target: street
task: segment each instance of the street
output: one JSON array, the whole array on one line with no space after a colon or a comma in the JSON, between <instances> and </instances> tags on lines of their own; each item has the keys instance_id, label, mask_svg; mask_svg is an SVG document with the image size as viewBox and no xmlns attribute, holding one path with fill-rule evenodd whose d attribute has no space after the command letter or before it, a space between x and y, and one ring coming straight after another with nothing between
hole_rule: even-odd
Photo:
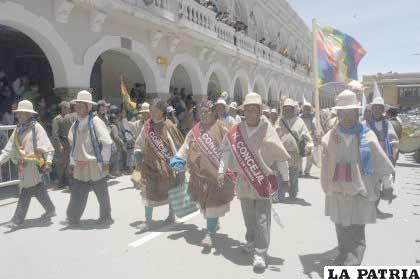
<instances>
[{"instance_id":1,"label":"street","mask_svg":"<svg viewBox=\"0 0 420 279\"><path fill-rule=\"evenodd\" d=\"M16 231L10 232L1 226L0 247L1 278L14 279L99 278L103 279L118 278L196 278L204 279L225 278L322 278L323 266L336 255L336 240L334 224L324 215L324 195L321 189L319 179L300 179L299 201L275 205L285 226L281 228L273 220L269 263L269 268L262 274L253 273L252 258L243 252L240 246L244 241L245 230L239 201L235 199L227 216L221 219L221 229L217 237L217 247L207 254L199 245L204 235L205 221L199 213L183 218L183 222L170 227L162 227L156 231L140 234L134 226L144 219L144 209L138 191L132 187L128 176L109 181L114 223L110 229L98 228L93 221L98 218L98 206L95 196L91 192L81 228L64 229L60 222L64 220L69 197L68 191L59 190L50 192L57 209L57 215L50 224L41 223L37 218L44 212L37 201L33 198L24 227ZM386 219L378 220L376 225L367 225L367 248L363 265L414 265L420 263L420 176L419 165L412 162L411 156L402 155L397 169L396 193L398 197L390 206L387 202L380 202L381 211L392 214ZM0 223L4 224L11 218L16 206L16 198L8 196L0 190ZM168 206L156 209L154 220L164 220L168 211ZM313 169L314 176L319 176L319 169Z\"/></svg>"}]
</instances>

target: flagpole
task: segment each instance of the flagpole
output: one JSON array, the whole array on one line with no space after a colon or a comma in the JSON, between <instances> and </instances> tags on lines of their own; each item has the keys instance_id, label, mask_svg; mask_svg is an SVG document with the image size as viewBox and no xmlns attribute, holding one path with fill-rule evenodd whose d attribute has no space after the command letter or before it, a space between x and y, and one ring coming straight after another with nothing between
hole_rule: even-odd
<instances>
[{"instance_id":1,"label":"flagpole","mask_svg":"<svg viewBox=\"0 0 420 279\"><path fill-rule=\"evenodd\" d=\"M317 25L315 17L312 22L312 28L313 50L313 75L314 93L313 97L314 97L315 112L316 122L316 131L318 135L321 135L321 127L320 106L319 92L318 83L318 67L317 48L316 39L317 29Z\"/></svg>"},{"instance_id":2,"label":"flagpole","mask_svg":"<svg viewBox=\"0 0 420 279\"><path fill-rule=\"evenodd\" d=\"M317 23L315 17L312 22L313 27L312 28L313 50L313 76L314 94L313 96L315 108L315 126L316 130L315 135L317 137L321 137L322 133L321 123L320 110L319 88L318 87L318 69L317 46L316 40L317 30ZM313 162L317 167L321 167L321 147L317 141L312 152L312 158L311 156Z\"/></svg>"}]
</instances>

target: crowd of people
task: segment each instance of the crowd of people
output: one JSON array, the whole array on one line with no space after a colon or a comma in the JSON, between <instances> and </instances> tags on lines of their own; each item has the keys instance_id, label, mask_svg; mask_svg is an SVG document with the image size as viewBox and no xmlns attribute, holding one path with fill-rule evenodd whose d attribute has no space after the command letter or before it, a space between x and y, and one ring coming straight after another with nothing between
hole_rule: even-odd
<instances>
[{"instance_id":1,"label":"crowd of people","mask_svg":"<svg viewBox=\"0 0 420 279\"><path fill-rule=\"evenodd\" d=\"M169 213L164 225L176 222L177 208L170 202L171 191L188 183L188 193L192 203L197 204L207 224L207 235L202 241L203 247L211 249L217 240L216 231L220 229L220 219L230 211L230 204L235 195L240 200L246 231L244 250L252 254L254 268L265 270L270 239L272 204L297 199L299 191L299 177L311 177L312 162L317 163L317 148L322 147L321 185L326 195L326 213L335 225L340 254L333 264L342 265L360 265L366 248L365 225L373 223L382 212L378 209L380 198L390 201L394 198L393 191L394 168L398 153L397 117L389 112L390 120L385 117L385 105L382 98L375 98L362 117L355 93L345 89L338 97L333 111L322 110L322 129L317 129L312 105L306 101L301 104L289 98L281 99L280 111L263 104L260 94L248 93L242 105L232 102L228 105L225 98L195 103L190 95L176 89L168 100L156 99L150 104L143 100L139 111L130 111L124 106L118 107L101 100L94 103L91 93L81 90L73 102L60 102L60 113L53 119L51 138L38 118L42 112L34 110L32 101L21 100L12 111L17 120L17 126L0 155L0 165L10 159L17 164L21 191L15 214L7 226L12 229L18 228L24 221L31 198L36 197L45 209L44 219L55 217L55 208L48 194L44 179L55 165L60 169L58 187L70 186L71 196L64 226L79 226L87 201L89 192L93 190L98 199L100 210L98 225L112 226L111 204L106 179L124 174L137 174L135 185L139 188L145 208L145 221L138 226L142 232L154 230L153 209L169 203ZM301 165L306 156L306 167Z\"/></svg>"}]
</instances>

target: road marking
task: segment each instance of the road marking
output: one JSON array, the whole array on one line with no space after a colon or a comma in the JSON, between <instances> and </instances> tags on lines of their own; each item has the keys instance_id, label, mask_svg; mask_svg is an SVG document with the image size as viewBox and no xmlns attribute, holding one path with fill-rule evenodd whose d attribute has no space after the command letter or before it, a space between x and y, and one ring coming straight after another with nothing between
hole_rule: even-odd
<instances>
[{"instance_id":1,"label":"road marking","mask_svg":"<svg viewBox=\"0 0 420 279\"><path fill-rule=\"evenodd\" d=\"M151 232L145 236L129 244L130 247L136 248L158 237L167 232ZM183 223L191 219L200 214L200 212L198 211L177 220L177 223L161 228L164 229L169 229L172 227L176 226L180 223Z\"/></svg>"}]
</instances>

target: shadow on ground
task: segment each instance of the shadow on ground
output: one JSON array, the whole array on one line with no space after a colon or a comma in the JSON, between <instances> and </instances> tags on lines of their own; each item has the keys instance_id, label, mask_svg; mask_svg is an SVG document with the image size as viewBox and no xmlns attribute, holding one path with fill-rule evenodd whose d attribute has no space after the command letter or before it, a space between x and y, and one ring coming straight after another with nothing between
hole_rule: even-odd
<instances>
[{"instance_id":1,"label":"shadow on ground","mask_svg":"<svg viewBox=\"0 0 420 279\"><path fill-rule=\"evenodd\" d=\"M212 250L214 256L223 256L227 260L237 265L242 266L252 266L253 263L251 255L244 252L242 248L243 243L230 237L226 234L221 234L217 233L215 237L215 247L212 249L203 249L201 254L211 254ZM201 242L204 238L206 234L206 229L198 229L197 225L194 229L188 228L187 224L186 230L176 233L169 235L167 239L176 240L184 239L187 243L191 245L201 247ZM284 259L279 258L271 256L268 256L267 260L268 270L276 272L280 272L280 268L284 263ZM264 270L254 270L254 272L259 273L264 273Z\"/></svg>"},{"instance_id":2,"label":"shadow on ground","mask_svg":"<svg viewBox=\"0 0 420 279\"><path fill-rule=\"evenodd\" d=\"M41 218L37 218L33 219L26 219L22 225L21 224L18 228L7 230L9 231L4 232L5 234L12 233L17 231L30 229L33 228L37 228L48 227L52 225L54 223L50 220L46 220ZM8 223L9 222L5 222L0 225L4 225Z\"/></svg>"},{"instance_id":3,"label":"shadow on ground","mask_svg":"<svg viewBox=\"0 0 420 279\"><path fill-rule=\"evenodd\" d=\"M300 260L304 269L303 273L309 277L309 278L313 278L311 274L311 273L315 272L320 276L318 277L324 278L324 267L332 264L333 260L338 256L339 252L337 247L335 248L330 250L322 253L316 254L299 255Z\"/></svg>"}]
</instances>

